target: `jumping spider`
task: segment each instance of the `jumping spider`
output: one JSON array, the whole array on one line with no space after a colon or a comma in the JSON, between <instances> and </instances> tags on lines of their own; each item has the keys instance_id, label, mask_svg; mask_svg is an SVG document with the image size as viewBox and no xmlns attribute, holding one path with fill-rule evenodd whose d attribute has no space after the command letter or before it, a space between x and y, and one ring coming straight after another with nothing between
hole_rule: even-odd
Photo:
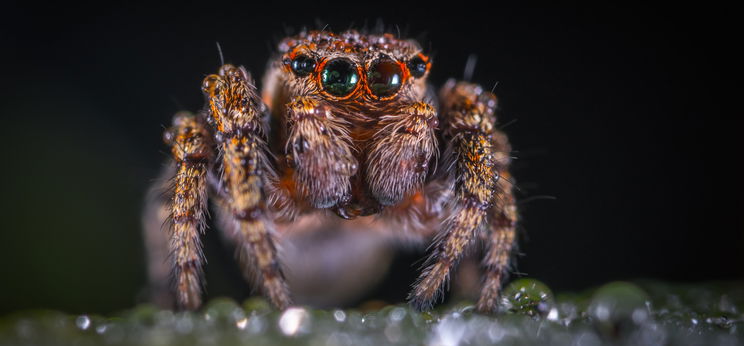
<instances>
[{"instance_id":1,"label":"jumping spider","mask_svg":"<svg viewBox=\"0 0 744 346\"><path fill-rule=\"evenodd\" d=\"M432 64L417 42L385 34L365 34L352 30L337 34L325 31L309 31L282 40L265 76L261 95L247 69L227 64L204 79L201 88L206 97L206 108L197 114L178 113L164 136L173 156L160 187L164 192L148 204L146 224L151 280L158 284L173 279L178 306L194 309L201 305L204 260L200 238L206 227L207 199L211 199L222 235L236 246L244 273L278 309L293 304L289 287L296 292L290 272L316 259L311 256L328 256L354 247L341 244L317 255L297 235L321 232L383 235L384 240L434 239L427 262L407 299L417 309L427 309L438 300L452 270L476 238L485 243L483 283L477 307L484 312L494 311L515 240L517 212L509 175L510 147L506 135L496 128L497 97L474 83L450 81L436 94L426 80ZM324 260L321 266L340 265L363 283L364 272L348 270L363 261L362 251L353 250L345 259ZM335 282L322 282L330 291ZM288 246L295 254L282 255Z\"/></svg>"}]
</instances>

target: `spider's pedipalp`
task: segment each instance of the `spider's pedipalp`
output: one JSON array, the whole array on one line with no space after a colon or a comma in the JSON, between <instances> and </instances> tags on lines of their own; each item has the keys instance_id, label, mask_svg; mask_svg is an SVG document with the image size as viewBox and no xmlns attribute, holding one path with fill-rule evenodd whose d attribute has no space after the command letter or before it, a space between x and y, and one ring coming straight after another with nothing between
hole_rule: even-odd
<instances>
[{"instance_id":1,"label":"spider's pedipalp","mask_svg":"<svg viewBox=\"0 0 744 346\"><path fill-rule=\"evenodd\" d=\"M258 97L254 83L245 69L224 64L218 75L206 76L203 86L203 91L207 97L208 109L216 128L216 134L221 140L220 146L223 184L226 190L226 199L220 206L230 209L224 213L230 215L230 222L235 233L233 239L237 241L241 254L249 258L242 261L243 266L255 266L264 292L274 305L283 309L291 304L290 296L284 280L273 236L273 224L266 202L266 189L274 177L267 155L268 147L263 137L265 133L265 107ZM251 268L243 271L250 272Z\"/></svg>"},{"instance_id":2,"label":"spider's pedipalp","mask_svg":"<svg viewBox=\"0 0 744 346\"><path fill-rule=\"evenodd\" d=\"M292 177L297 194L316 208L329 208L350 199L351 187L350 177L354 175L358 168L358 163L352 152L351 139L346 128L344 120L335 116L331 110L318 99L300 96L296 98L287 105L287 121L289 129L289 135L285 147L293 174Z\"/></svg>"},{"instance_id":3,"label":"spider's pedipalp","mask_svg":"<svg viewBox=\"0 0 744 346\"><path fill-rule=\"evenodd\" d=\"M367 160L366 181L370 192L380 204L385 206L397 204L405 197L416 189L421 187L427 175L431 158L438 153L435 132L438 122L436 110L429 104L422 102L417 102L401 108L399 114L382 116L379 124L380 128L374 136Z\"/></svg>"}]
</instances>

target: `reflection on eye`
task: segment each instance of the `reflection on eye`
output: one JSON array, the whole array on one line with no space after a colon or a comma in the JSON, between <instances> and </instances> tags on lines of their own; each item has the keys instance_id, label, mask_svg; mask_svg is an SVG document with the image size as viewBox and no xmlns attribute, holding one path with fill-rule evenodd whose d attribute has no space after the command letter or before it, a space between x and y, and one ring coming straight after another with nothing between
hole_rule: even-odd
<instances>
[{"instance_id":1,"label":"reflection on eye","mask_svg":"<svg viewBox=\"0 0 744 346\"><path fill-rule=\"evenodd\" d=\"M411 75L417 78L422 77L426 72L427 64L421 57L417 56L409 61L407 65Z\"/></svg>"},{"instance_id":2,"label":"reflection on eye","mask_svg":"<svg viewBox=\"0 0 744 346\"><path fill-rule=\"evenodd\" d=\"M325 91L332 95L341 97L347 95L354 90L359 80L359 76L355 65L351 62L345 59L337 59L327 62L326 64L321 72L321 82Z\"/></svg>"},{"instance_id":3,"label":"reflection on eye","mask_svg":"<svg viewBox=\"0 0 744 346\"><path fill-rule=\"evenodd\" d=\"M403 73L399 64L390 59L384 59L373 63L369 70L367 75L369 87L373 94L380 97L390 96L396 93L401 86Z\"/></svg>"}]
</instances>

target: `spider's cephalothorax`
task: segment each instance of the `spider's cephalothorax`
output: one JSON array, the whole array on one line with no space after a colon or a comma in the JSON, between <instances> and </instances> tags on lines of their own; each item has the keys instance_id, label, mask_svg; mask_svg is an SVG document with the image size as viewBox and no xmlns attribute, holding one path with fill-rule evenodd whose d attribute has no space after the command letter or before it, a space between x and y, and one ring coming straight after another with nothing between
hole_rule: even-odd
<instances>
[{"instance_id":1,"label":"spider's cephalothorax","mask_svg":"<svg viewBox=\"0 0 744 346\"><path fill-rule=\"evenodd\" d=\"M323 31L312 31L284 39L265 76L261 96L245 68L224 64L218 74L206 76L202 86L207 100L205 110L196 115L179 113L165 136L172 149L173 163L167 171L166 193L149 204L147 228L151 280L162 282L168 271L159 264L168 253L178 304L191 309L201 304L203 261L199 235L204 231L208 197L217 211L218 225L228 239L237 244L245 271L277 308L284 308L291 304L290 293L299 294L295 286L313 256L324 256L325 271L346 271L361 278L350 280L364 282L365 273L347 270L352 266L364 267L362 250L352 253L348 260L327 260L331 254L309 250L317 242L307 241L309 233L339 234L343 232L379 234L385 239L433 239L434 243L426 265L408 298L417 308L427 308L435 301L453 269L475 238L485 243L484 278L478 309L493 312L513 247L517 215L508 170L510 149L506 136L495 127L496 97L473 83L449 81L436 95L426 81L432 63L415 41L399 39L390 34L369 35L350 30L339 35ZM160 220L168 221L167 232L160 231ZM359 247L339 245L337 251Z\"/></svg>"}]
</instances>

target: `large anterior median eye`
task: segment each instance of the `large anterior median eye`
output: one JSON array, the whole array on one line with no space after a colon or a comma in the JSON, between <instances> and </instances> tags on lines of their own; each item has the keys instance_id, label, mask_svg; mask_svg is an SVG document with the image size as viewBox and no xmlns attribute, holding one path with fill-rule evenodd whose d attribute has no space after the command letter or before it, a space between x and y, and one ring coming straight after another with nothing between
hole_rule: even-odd
<instances>
[{"instance_id":1,"label":"large anterior median eye","mask_svg":"<svg viewBox=\"0 0 744 346\"><path fill-rule=\"evenodd\" d=\"M345 59L337 59L327 62L321 72L321 82L325 91L332 95L341 97L347 95L354 90L359 80L359 77L356 66L350 61Z\"/></svg>"},{"instance_id":2,"label":"large anterior median eye","mask_svg":"<svg viewBox=\"0 0 744 346\"><path fill-rule=\"evenodd\" d=\"M396 93L402 84L403 72L399 64L390 59L382 59L373 63L369 70L367 75L369 88L374 95L381 97L391 96Z\"/></svg>"}]
</instances>

